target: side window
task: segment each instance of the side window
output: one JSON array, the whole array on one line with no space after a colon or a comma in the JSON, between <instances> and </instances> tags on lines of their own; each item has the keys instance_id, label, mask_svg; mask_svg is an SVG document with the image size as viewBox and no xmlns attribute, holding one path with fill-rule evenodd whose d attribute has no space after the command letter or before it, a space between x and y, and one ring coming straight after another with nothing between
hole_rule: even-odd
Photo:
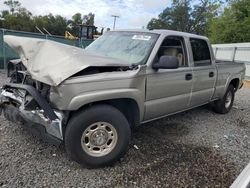
<instances>
[{"instance_id":1,"label":"side window","mask_svg":"<svg viewBox=\"0 0 250 188\"><path fill-rule=\"evenodd\" d=\"M208 45L206 41L201 39L197 39L191 38L190 40L193 56L194 62L194 66L206 66L211 65L211 61L210 52Z\"/></svg>"},{"instance_id":2,"label":"side window","mask_svg":"<svg viewBox=\"0 0 250 188\"><path fill-rule=\"evenodd\" d=\"M180 67L184 67L188 66L187 60L185 47L184 43L184 39L182 37L172 36L168 36L170 37L166 37L162 43L158 52L157 55L156 59L159 60L161 56L176 56L179 61L179 65Z\"/></svg>"}]
</instances>

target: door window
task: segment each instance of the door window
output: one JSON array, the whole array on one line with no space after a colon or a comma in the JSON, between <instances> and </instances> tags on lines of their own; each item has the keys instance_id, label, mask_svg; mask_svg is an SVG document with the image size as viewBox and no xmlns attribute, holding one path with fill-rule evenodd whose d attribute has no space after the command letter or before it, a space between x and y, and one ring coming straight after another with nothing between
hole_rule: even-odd
<instances>
[{"instance_id":1,"label":"door window","mask_svg":"<svg viewBox=\"0 0 250 188\"><path fill-rule=\"evenodd\" d=\"M185 47L183 38L181 37L169 36L171 37L166 37L161 45L159 50L157 54L156 61L154 62L157 62L160 58L162 56L173 56L177 57L177 58L179 62L179 67L186 67L188 66L187 61Z\"/></svg>"},{"instance_id":2,"label":"door window","mask_svg":"<svg viewBox=\"0 0 250 188\"><path fill-rule=\"evenodd\" d=\"M191 38L190 41L191 46L193 55L194 65L195 66L206 66L211 65L211 60L210 51L208 45L206 41L201 39L197 39Z\"/></svg>"}]
</instances>

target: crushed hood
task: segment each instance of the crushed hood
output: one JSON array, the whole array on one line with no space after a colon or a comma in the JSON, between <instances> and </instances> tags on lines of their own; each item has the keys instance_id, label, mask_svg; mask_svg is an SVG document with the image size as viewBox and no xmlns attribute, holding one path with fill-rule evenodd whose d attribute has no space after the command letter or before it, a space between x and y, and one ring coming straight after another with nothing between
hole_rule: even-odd
<instances>
[{"instance_id":1,"label":"crushed hood","mask_svg":"<svg viewBox=\"0 0 250 188\"><path fill-rule=\"evenodd\" d=\"M49 40L29 38L25 37L21 37L6 35L4 37L4 41L19 54L22 62L32 77L34 79L52 86L57 86L66 79L82 70L87 68L91 66L99 67L108 66L129 66L124 62L106 57L91 54L80 48L67 45Z\"/></svg>"}]
</instances>

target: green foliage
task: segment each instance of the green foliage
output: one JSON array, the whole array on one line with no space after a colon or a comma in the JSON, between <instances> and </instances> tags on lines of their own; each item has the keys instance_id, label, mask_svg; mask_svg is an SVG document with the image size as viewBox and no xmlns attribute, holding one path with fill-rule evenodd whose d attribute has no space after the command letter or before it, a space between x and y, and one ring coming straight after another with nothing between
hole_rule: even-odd
<instances>
[{"instance_id":1,"label":"green foliage","mask_svg":"<svg viewBox=\"0 0 250 188\"><path fill-rule=\"evenodd\" d=\"M33 27L33 22L31 17L32 15L28 10L20 6L21 5L14 7L12 4L10 7L10 12L8 11L2 11L3 20L2 22L2 26L5 28L16 30L20 30L29 31L31 30L29 29ZM12 1L7 1L10 2Z\"/></svg>"},{"instance_id":2,"label":"green foliage","mask_svg":"<svg viewBox=\"0 0 250 188\"><path fill-rule=\"evenodd\" d=\"M87 14L89 15L83 15L82 17L81 13L76 13L76 14L72 16L72 19L68 21L70 27L69 29L72 34L76 36L78 36L79 32L79 25L83 24L86 25L94 25L94 19L95 15L92 13Z\"/></svg>"},{"instance_id":3,"label":"green foliage","mask_svg":"<svg viewBox=\"0 0 250 188\"><path fill-rule=\"evenodd\" d=\"M209 32L209 36L212 42L215 43L227 43L246 42L250 42L250 1L248 0L233 0L229 2L229 7L225 8L225 9L222 15L221 15L215 19L210 23Z\"/></svg>"},{"instance_id":4,"label":"green foliage","mask_svg":"<svg viewBox=\"0 0 250 188\"><path fill-rule=\"evenodd\" d=\"M73 15L71 20L67 20L67 19L59 15L55 15L50 14L43 16L33 16L26 8L22 7L21 3L17 1L9 0L3 3L8 6L9 10L3 10L0 15L0 28L12 29L15 30L33 32L40 32L36 28L36 26L42 30L45 28L50 33L54 35L64 35L64 32L67 30L71 32L75 35L78 35L79 31L79 24L94 25L94 14L90 13L82 16L79 12Z\"/></svg>"},{"instance_id":5,"label":"green foliage","mask_svg":"<svg viewBox=\"0 0 250 188\"><path fill-rule=\"evenodd\" d=\"M67 27L67 19L59 15L54 16L51 14L44 16L35 16L33 17L33 21L35 25L36 26L41 29L45 28L47 30L53 35L64 35L64 33ZM35 26L33 29L33 32L35 32Z\"/></svg>"},{"instance_id":6,"label":"green foliage","mask_svg":"<svg viewBox=\"0 0 250 188\"><path fill-rule=\"evenodd\" d=\"M220 1L216 0L197 0L195 5L192 0L173 0L172 5L168 7L160 14L159 14L158 18L153 18L148 24L147 29L167 29L180 31L194 33L204 35L206 34L209 22L218 14L218 9L220 6Z\"/></svg>"},{"instance_id":7,"label":"green foliage","mask_svg":"<svg viewBox=\"0 0 250 188\"><path fill-rule=\"evenodd\" d=\"M84 15L83 18L83 24L88 25L94 25L94 22L95 14L91 13L87 14L89 15Z\"/></svg>"},{"instance_id":8,"label":"green foliage","mask_svg":"<svg viewBox=\"0 0 250 188\"><path fill-rule=\"evenodd\" d=\"M221 9L220 9L222 2L219 0L198 0L194 1L190 0L173 0L172 5L164 9L162 13L157 18L153 18L148 24L147 29L168 29L194 33L204 35L208 35L213 43L250 42L250 0L229 0L228 4L220 14ZM77 13L69 20L59 15L53 15L51 14L43 16L33 16L27 9L23 7L19 1L11 0L7 0L3 2L9 9L1 11L0 18L0 27L9 29L33 32L38 32L35 27L37 26L42 30L44 28L54 35L63 35L66 30L70 31L73 35L77 36L79 33L79 24L94 25L94 20L95 16L92 12L87 15L82 15L81 13Z\"/></svg>"},{"instance_id":9,"label":"green foliage","mask_svg":"<svg viewBox=\"0 0 250 188\"><path fill-rule=\"evenodd\" d=\"M14 12L18 11L21 7L21 3L17 1L9 0L8 1L4 1L4 4L8 6L10 9L10 11L13 15L14 13Z\"/></svg>"},{"instance_id":10,"label":"green foliage","mask_svg":"<svg viewBox=\"0 0 250 188\"><path fill-rule=\"evenodd\" d=\"M69 29L67 30L71 30L70 31L74 36L78 36L79 34L79 25L82 24L83 21L81 13L76 13L76 14L72 16L72 19L68 21L69 25Z\"/></svg>"}]
</instances>

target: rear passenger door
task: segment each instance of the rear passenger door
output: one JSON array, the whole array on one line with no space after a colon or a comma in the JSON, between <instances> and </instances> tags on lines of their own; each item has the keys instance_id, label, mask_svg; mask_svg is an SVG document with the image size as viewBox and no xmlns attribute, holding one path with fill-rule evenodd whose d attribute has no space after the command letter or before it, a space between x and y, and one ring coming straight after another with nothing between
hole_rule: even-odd
<instances>
[{"instance_id":1,"label":"rear passenger door","mask_svg":"<svg viewBox=\"0 0 250 188\"><path fill-rule=\"evenodd\" d=\"M210 101L214 93L215 89L216 76L217 76L216 68L214 62L212 62L211 55L208 43L206 40L194 38L190 38L190 46L193 58L193 70L193 81L192 92L191 96L190 107L192 107L201 105Z\"/></svg>"}]
</instances>

